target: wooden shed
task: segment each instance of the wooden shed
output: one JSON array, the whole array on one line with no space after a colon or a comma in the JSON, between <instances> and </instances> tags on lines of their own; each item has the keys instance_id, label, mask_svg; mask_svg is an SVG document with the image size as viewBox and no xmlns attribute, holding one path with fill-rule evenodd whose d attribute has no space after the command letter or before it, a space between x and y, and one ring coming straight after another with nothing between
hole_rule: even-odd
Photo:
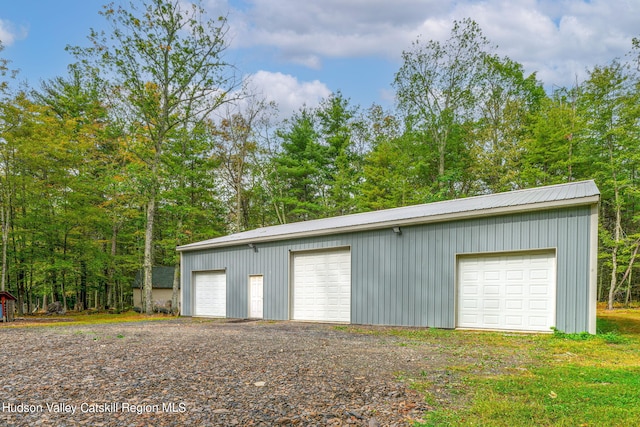
<instances>
[{"instance_id":1,"label":"wooden shed","mask_svg":"<svg viewBox=\"0 0 640 427\"><path fill-rule=\"evenodd\" d=\"M154 309L160 308L171 309L172 298L173 294L173 283L175 271L175 266L154 266L152 272L152 298ZM136 276L132 286L134 307L144 307L143 271L139 271ZM178 294L178 307L180 302Z\"/></svg>"},{"instance_id":2,"label":"wooden shed","mask_svg":"<svg viewBox=\"0 0 640 427\"><path fill-rule=\"evenodd\" d=\"M3 322L7 322L14 321L15 302L18 299L8 292L4 291L0 291L0 316Z\"/></svg>"}]
</instances>

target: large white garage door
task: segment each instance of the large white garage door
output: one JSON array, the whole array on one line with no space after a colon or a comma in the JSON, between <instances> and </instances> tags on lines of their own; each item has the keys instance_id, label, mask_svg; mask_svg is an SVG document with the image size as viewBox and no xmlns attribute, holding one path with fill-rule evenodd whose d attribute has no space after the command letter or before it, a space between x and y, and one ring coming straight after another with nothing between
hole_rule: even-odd
<instances>
[{"instance_id":1,"label":"large white garage door","mask_svg":"<svg viewBox=\"0 0 640 427\"><path fill-rule=\"evenodd\" d=\"M195 272L193 278L195 294L194 297L194 316L203 316L226 317L226 273L223 271L206 271L204 272Z\"/></svg>"},{"instance_id":2,"label":"large white garage door","mask_svg":"<svg viewBox=\"0 0 640 427\"><path fill-rule=\"evenodd\" d=\"M293 264L292 293L292 319L296 320L350 322L351 302L351 258L349 249L294 253L292 257Z\"/></svg>"},{"instance_id":3,"label":"large white garage door","mask_svg":"<svg viewBox=\"0 0 640 427\"><path fill-rule=\"evenodd\" d=\"M468 256L463 256L458 259L458 279L457 302L458 306L457 327L485 329L534 331L544 331L549 332L551 327L555 326L556 286L555 254L551 252L540 253Z\"/></svg>"}]
</instances>

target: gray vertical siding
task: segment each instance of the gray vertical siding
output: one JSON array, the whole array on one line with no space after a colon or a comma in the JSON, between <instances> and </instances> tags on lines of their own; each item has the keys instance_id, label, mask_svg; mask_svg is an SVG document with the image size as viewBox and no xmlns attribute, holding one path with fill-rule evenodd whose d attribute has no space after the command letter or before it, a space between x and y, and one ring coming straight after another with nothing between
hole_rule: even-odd
<instances>
[{"instance_id":1,"label":"gray vertical siding","mask_svg":"<svg viewBox=\"0 0 640 427\"><path fill-rule=\"evenodd\" d=\"M245 245L183 253L182 313L191 316L193 308L191 280L193 271L223 269L227 272L227 317L244 318L248 315L248 276L258 274L264 275L264 315L266 319L282 320L289 319L289 284L290 252L344 246L351 247L352 279L351 322L357 324L401 325L446 328L455 328L456 256L460 254L542 249L555 249L557 256L557 328L569 332L579 332L589 329L589 314L590 206L472 219L406 227L402 227L402 234L398 235L387 229L257 244L258 252Z\"/></svg>"}]
</instances>

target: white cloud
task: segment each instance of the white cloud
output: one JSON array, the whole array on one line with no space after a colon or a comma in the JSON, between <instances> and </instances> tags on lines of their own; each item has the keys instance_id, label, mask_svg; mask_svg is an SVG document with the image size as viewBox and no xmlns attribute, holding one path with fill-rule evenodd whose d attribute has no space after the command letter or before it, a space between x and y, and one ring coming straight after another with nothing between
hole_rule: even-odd
<instances>
[{"instance_id":1,"label":"white cloud","mask_svg":"<svg viewBox=\"0 0 640 427\"><path fill-rule=\"evenodd\" d=\"M280 56L287 60L317 68L319 64L317 58L327 57L340 58L376 55L399 57L401 51L398 46L407 46L416 35L415 29L421 23L422 17L429 13L446 11L447 3L437 0L399 0L392 2L385 0L314 0L302 2L298 0L251 0L249 9L233 11L230 18L235 47L269 46L276 47Z\"/></svg>"},{"instance_id":2,"label":"white cloud","mask_svg":"<svg viewBox=\"0 0 640 427\"><path fill-rule=\"evenodd\" d=\"M640 16L640 2L624 0L567 0L560 2L553 0L525 0L518 2L503 0L492 0L480 3L469 0L457 5L451 15L456 18L469 17L476 20L492 43L499 45L498 54L507 56L523 64L528 72L537 72L538 77L549 87L553 85L568 86L575 84L576 77L580 80L586 76L586 70L594 65L607 63L614 58L622 56L631 49L631 38L637 30L637 16Z\"/></svg>"},{"instance_id":3,"label":"white cloud","mask_svg":"<svg viewBox=\"0 0 640 427\"><path fill-rule=\"evenodd\" d=\"M261 70L249 76L245 79L253 92L257 93L259 98L263 98L268 102L273 101L277 104L280 114L284 117L288 117L292 113L304 106L311 107L317 106L322 99L328 97L331 93L328 87L323 83L317 80L309 82L301 82L295 77L278 72L275 73Z\"/></svg>"},{"instance_id":4,"label":"white cloud","mask_svg":"<svg viewBox=\"0 0 640 427\"><path fill-rule=\"evenodd\" d=\"M11 22L6 20L0 19L0 40L4 46L8 46L12 45L15 41L26 37L27 33L27 28L18 28Z\"/></svg>"},{"instance_id":5,"label":"white cloud","mask_svg":"<svg viewBox=\"0 0 640 427\"><path fill-rule=\"evenodd\" d=\"M386 0L248 0L240 2L231 0L229 4L238 6L229 16L233 35L232 47L255 47L272 49L275 56L282 60L319 70L325 58L343 58L376 57L398 60L401 54L421 33L423 39L444 40L449 34L452 21L469 17L478 22L491 43L499 46L498 54L506 55L523 64L528 72L538 72L538 77L547 84L572 85L577 75L584 78L586 69L623 55L631 49L630 37L638 35L637 18L640 14L640 0L523 0L515 2L508 0L401 0L390 2ZM227 0L208 0L220 4Z\"/></svg>"}]
</instances>

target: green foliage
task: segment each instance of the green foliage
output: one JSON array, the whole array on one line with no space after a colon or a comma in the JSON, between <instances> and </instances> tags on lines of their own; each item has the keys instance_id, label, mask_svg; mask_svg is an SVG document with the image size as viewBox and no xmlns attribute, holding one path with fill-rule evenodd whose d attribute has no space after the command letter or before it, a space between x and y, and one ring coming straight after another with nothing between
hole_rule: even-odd
<instances>
[{"instance_id":1,"label":"green foliage","mask_svg":"<svg viewBox=\"0 0 640 427\"><path fill-rule=\"evenodd\" d=\"M451 159L462 159L469 147L460 138L462 127L472 120L477 107L477 96L481 92L483 79L485 75L485 58L488 54L488 42L477 23L470 19L466 19L461 22L454 21L450 37L445 43L432 40L424 43L419 39L414 42L411 50L403 52L403 64L395 76L394 84L396 88L399 107L408 116L411 130L424 132L430 136L425 142L429 144L430 151L437 153L436 178L435 183L439 192L449 199L461 193L455 187L460 182L455 179L463 178L466 164L458 165L451 165ZM463 187L469 184L464 182Z\"/></svg>"},{"instance_id":2,"label":"green foliage","mask_svg":"<svg viewBox=\"0 0 640 427\"><path fill-rule=\"evenodd\" d=\"M67 300L70 308L97 305L124 308L131 279L146 258L165 265L177 263L176 245L263 226L593 178L601 191L599 239L599 298L625 303L640 296L636 261L640 239L640 126L639 40L633 39L629 64L616 60L592 68L585 81L546 95L535 74L527 75L522 64L498 55L472 19L453 22L449 38L443 42L419 38L402 55L403 61L394 79L399 110L387 111L375 105L363 111L339 91L324 99L317 108L305 108L277 125L268 119L276 108L243 92L244 101L213 117L210 113L229 101L237 82L225 59L227 20L207 18L200 6L165 0L110 4L101 11L113 31L107 34L90 31L90 47L68 47L78 62L70 66L69 75L44 82L39 90L12 93L9 62L0 58L0 207L3 244L8 256L2 273L7 287L21 298ZM625 344L625 336L608 329L596 337L555 333L558 342Z\"/></svg>"},{"instance_id":3,"label":"green foliage","mask_svg":"<svg viewBox=\"0 0 640 427\"><path fill-rule=\"evenodd\" d=\"M568 339L576 341L582 341L590 339L595 336L587 332L575 333L566 333L561 331L554 327L552 328L553 336L560 339Z\"/></svg>"}]
</instances>

